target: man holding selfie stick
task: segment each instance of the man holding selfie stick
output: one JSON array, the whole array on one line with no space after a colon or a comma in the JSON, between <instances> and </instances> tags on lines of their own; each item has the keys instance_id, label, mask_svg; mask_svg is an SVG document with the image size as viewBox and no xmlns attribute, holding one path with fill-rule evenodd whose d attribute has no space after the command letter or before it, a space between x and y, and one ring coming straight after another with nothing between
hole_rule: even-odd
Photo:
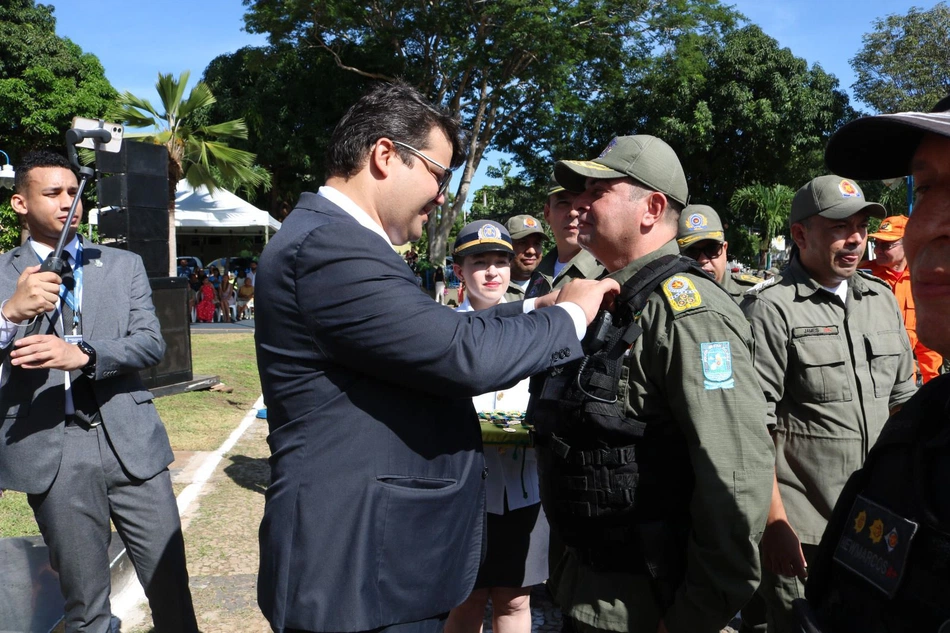
<instances>
[{"instance_id":1,"label":"man holding selfie stick","mask_svg":"<svg viewBox=\"0 0 950 633\"><path fill-rule=\"evenodd\" d=\"M165 429L137 372L159 362L165 350L142 259L133 253L84 242L76 233L82 210L79 202L67 228L66 223L80 185L66 158L48 151L28 153L17 168L12 207L27 223L32 238L0 259L0 487L25 492L49 550L51 566L58 572L65 601L65 631L103 633L111 631L109 547L111 518L148 597L156 632L198 631L188 585L180 521L167 467L173 458ZM65 234L62 275L39 267Z\"/></svg>"}]
</instances>

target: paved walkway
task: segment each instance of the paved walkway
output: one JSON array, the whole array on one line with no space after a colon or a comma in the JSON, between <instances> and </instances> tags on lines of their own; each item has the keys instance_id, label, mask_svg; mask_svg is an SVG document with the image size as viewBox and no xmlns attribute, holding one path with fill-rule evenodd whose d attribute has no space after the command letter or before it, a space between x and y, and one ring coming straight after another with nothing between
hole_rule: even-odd
<instances>
[{"instance_id":1,"label":"paved walkway","mask_svg":"<svg viewBox=\"0 0 950 633\"><path fill-rule=\"evenodd\" d=\"M270 633L270 628L258 609L256 601L256 577L259 559L257 530L263 513L264 493L269 480L266 420L256 419L214 470L198 497L189 506L183 515L184 532L193 597L202 633ZM533 631L539 633L555 633L560 630L560 615L547 598L543 587L537 587L532 596ZM200 464L208 457L209 453L179 453L171 469L176 490L200 477ZM126 633L148 633L151 629L146 605L140 605L118 613L123 619L122 631ZM485 633L491 633L491 620L486 618Z\"/></svg>"}]
</instances>

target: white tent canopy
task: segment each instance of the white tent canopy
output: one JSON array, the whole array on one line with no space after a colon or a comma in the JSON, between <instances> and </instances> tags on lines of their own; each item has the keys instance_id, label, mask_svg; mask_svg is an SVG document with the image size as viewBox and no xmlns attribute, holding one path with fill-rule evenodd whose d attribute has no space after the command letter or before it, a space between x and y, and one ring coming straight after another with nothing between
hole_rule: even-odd
<instances>
[{"instance_id":1,"label":"white tent canopy","mask_svg":"<svg viewBox=\"0 0 950 633\"><path fill-rule=\"evenodd\" d=\"M177 185L175 224L178 233L184 235L257 234L265 233L265 242L267 236L279 230L281 223L264 211L226 190L218 189L212 194L203 185L195 189L183 179Z\"/></svg>"},{"instance_id":2,"label":"white tent canopy","mask_svg":"<svg viewBox=\"0 0 950 633\"><path fill-rule=\"evenodd\" d=\"M212 194L203 186L194 189L184 179L177 185L175 223L177 235L257 235L264 234L265 240L280 228L281 223L272 217L266 211L259 209L233 193L219 188ZM99 209L92 209L89 215L89 222L97 225Z\"/></svg>"}]
</instances>

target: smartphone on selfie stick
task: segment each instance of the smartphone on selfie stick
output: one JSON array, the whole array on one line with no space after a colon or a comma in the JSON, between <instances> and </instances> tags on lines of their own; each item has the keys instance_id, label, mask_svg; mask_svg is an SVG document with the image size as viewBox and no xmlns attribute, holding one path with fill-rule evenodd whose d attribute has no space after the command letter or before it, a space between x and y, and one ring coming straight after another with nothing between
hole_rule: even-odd
<instances>
[{"instance_id":1,"label":"smartphone on selfie stick","mask_svg":"<svg viewBox=\"0 0 950 633\"><path fill-rule=\"evenodd\" d=\"M120 151L123 132L123 125L78 117L73 119L73 127L67 131L65 136L68 161L79 176L78 188L55 248L42 263L40 272L52 271L61 276L65 265L62 255L76 210L86 184L95 173L91 167L80 165L78 155L77 147L83 147L110 152ZM27 330L26 336L38 334L43 320L37 317Z\"/></svg>"}]
</instances>

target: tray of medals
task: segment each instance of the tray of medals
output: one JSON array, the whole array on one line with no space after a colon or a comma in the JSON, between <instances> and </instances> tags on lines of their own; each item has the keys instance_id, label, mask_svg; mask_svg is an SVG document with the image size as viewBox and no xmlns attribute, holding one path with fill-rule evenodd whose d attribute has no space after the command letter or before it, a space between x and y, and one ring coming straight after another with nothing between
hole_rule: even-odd
<instances>
[{"instance_id":1,"label":"tray of medals","mask_svg":"<svg viewBox=\"0 0 950 633\"><path fill-rule=\"evenodd\" d=\"M483 443L487 445L504 446L533 446L533 427L526 421L524 412L512 412L494 411L478 413Z\"/></svg>"}]
</instances>

